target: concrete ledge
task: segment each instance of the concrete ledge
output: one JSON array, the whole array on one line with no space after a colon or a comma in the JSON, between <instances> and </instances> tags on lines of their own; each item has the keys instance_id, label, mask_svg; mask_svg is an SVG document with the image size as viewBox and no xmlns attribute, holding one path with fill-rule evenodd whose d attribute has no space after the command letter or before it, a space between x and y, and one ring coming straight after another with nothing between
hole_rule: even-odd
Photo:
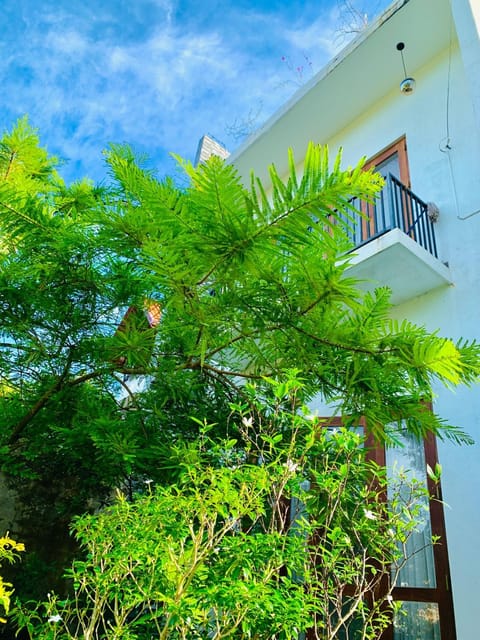
<instances>
[{"instance_id":1,"label":"concrete ledge","mask_svg":"<svg viewBox=\"0 0 480 640\"><path fill-rule=\"evenodd\" d=\"M348 276L354 277L361 281L360 287L367 290L372 290L379 286L388 286L392 291L392 303L397 305L439 287L453 284L450 271L441 261L434 257L399 229L393 229L356 250L351 260L351 265L346 272Z\"/></svg>"}]
</instances>

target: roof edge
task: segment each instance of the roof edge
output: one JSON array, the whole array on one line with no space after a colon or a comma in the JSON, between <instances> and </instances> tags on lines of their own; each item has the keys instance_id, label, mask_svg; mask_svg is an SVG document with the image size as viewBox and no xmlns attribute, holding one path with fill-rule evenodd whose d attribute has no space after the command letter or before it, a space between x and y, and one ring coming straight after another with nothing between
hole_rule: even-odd
<instances>
[{"instance_id":1,"label":"roof edge","mask_svg":"<svg viewBox=\"0 0 480 640\"><path fill-rule=\"evenodd\" d=\"M309 80L300 88L261 125L258 129L248 136L244 142L229 156L228 162L233 163L247 148L253 144L264 135L286 114L295 107L298 102L315 86L329 75L369 37L386 23L406 5L411 1L409 0L396 0L393 4L388 7L369 25L364 29L354 38L336 55Z\"/></svg>"}]
</instances>

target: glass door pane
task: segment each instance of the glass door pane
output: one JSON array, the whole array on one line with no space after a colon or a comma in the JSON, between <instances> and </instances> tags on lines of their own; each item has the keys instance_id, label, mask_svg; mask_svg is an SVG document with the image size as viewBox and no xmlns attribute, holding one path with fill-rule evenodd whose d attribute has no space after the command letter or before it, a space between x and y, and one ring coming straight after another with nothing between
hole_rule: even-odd
<instances>
[{"instance_id":1,"label":"glass door pane","mask_svg":"<svg viewBox=\"0 0 480 640\"><path fill-rule=\"evenodd\" d=\"M402 602L402 609L394 616L394 640L440 640L440 621L438 604L434 603L418 602Z\"/></svg>"},{"instance_id":2,"label":"glass door pane","mask_svg":"<svg viewBox=\"0 0 480 640\"><path fill-rule=\"evenodd\" d=\"M436 583L429 500L426 494L418 504L420 515L414 531L403 545L402 551L405 558L401 566L392 568L392 577L397 587L407 587L436 588ZM414 479L427 489L426 465L424 447L424 443L406 432L396 436L403 446L386 448L386 464L389 481L389 498L394 494L405 504L411 503L409 483Z\"/></svg>"},{"instance_id":3,"label":"glass door pane","mask_svg":"<svg viewBox=\"0 0 480 640\"><path fill-rule=\"evenodd\" d=\"M386 179L390 173L394 175L400 181L400 165L398 153L397 151L390 156L383 161L378 164L375 169L378 172Z\"/></svg>"},{"instance_id":4,"label":"glass door pane","mask_svg":"<svg viewBox=\"0 0 480 640\"><path fill-rule=\"evenodd\" d=\"M369 219L362 222L362 241L375 235L380 235L400 225L404 230L410 228L410 212L405 209L406 202L392 203L393 193L390 186L386 185L381 191L375 204L364 205L362 209ZM366 169L374 167L376 171L386 178L390 173L406 186L410 187L410 182L407 155L406 141L403 137L370 159L365 165ZM403 212L405 220L397 219Z\"/></svg>"},{"instance_id":5,"label":"glass door pane","mask_svg":"<svg viewBox=\"0 0 480 640\"><path fill-rule=\"evenodd\" d=\"M395 210L391 200L392 195L391 190L393 186L388 183L390 173L400 180L400 165L398 152L397 151L379 164L375 169L385 178L385 184L376 203L375 216L378 224L385 230L391 229L397 226L395 218Z\"/></svg>"}]
</instances>

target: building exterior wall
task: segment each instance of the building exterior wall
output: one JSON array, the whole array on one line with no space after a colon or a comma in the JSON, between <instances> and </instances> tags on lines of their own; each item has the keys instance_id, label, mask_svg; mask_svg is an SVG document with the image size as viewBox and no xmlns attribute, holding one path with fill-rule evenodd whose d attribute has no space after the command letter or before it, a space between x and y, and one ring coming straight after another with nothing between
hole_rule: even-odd
<instances>
[{"instance_id":1,"label":"building exterior wall","mask_svg":"<svg viewBox=\"0 0 480 640\"><path fill-rule=\"evenodd\" d=\"M455 42L450 53L448 49L428 66L415 71L417 89L413 95L403 96L396 88L377 105L327 142L333 150L343 145L345 162L354 163L361 155L372 156L401 136L406 136L412 190L425 200L435 202L441 212L435 228L440 260L448 263L454 285L438 289L395 308L392 315L400 319L405 318L452 338L480 339L480 217L480 139L460 50ZM439 456L443 469L443 495L448 506L445 510L458 640L473 638L477 624L476 602L480 585L480 562L476 551L480 525L480 396L478 388L458 390L454 393L439 388L434 409L447 420L462 427L475 438L476 444L470 447L460 447L447 442L439 444ZM449 119L447 136L447 92L450 61ZM449 136L450 151L446 148Z\"/></svg>"},{"instance_id":2,"label":"building exterior wall","mask_svg":"<svg viewBox=\"0 0 480 640\"><path fill-rule=\"evenodd\" d=\"M453 17L450 41L444 43L444 48L420 68L407 69L416 79L416 91L409 96L401 94L396 81L385 95L328 138L321 137L325 127L323 121L335 107L335 95L331 104L319 105L318 118L297 121L303 136L307 126L310 140L329 145L332 155L340 146L344 149L344 165L355 164L361 156L371 157L401 137L406 139L412 191L425 201L433 201L441 212L435 228L440 261L448 264L453 284L444 286L395 307L391 315L400 319L406 318L451 338L480 339L480 44L478 40L480 6L476 0L451 0ZM470 640L478 635L477 604L480 581L480 557L476 550L480 525L480 395L478 387L452 392L439 388L434 403L436 411L451 423L462 426L477 442L469 447L439 442L439 455L443 470L443 494L447 506L445 512L458 640ZM298 132L290 117L288 132L281 135L294 142ZM280 161L273 152L269 162ZM372 277L381 283L381 272ZM300 109L301 99L291 109ZM269 136L276 129L273 122ZM242 151L238 160L242 167Z\"/></svg>"},{"instance_id":3,"label":"building exterior wall","mask_svg":"<svg viewBox=\"0 0 480 640\"><path fill-rule=\"evenodd\" d=\"M476 117L477 125L480 129L480 48L479 44L480 34L480 3L476 0L450 0L451 8L461 46L463 62L469 79L470 92L470 96L474 109Z\"/></svg>"}]
</instances>

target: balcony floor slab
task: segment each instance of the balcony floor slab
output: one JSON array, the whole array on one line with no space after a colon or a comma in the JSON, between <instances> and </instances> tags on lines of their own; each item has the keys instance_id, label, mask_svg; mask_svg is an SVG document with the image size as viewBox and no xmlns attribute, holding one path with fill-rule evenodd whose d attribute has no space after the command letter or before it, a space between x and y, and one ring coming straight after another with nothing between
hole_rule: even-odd
<instances>
[{"instance_id":1,"label":"balcony floor slab","mask_svg":"<svg viewBox=\"0 0 480 640\"><path fill-rule=\"evenodd\" d=\"M388 286L392 292L392 304L397 305L415 297L419 296L439 287L453 284L449 268L418 244L398 228L389 231L355 250L351 259L350 266L347 271L347 275L360 280L360 288L370 290L380 286Z\"/></svg>"}]
</instances>

